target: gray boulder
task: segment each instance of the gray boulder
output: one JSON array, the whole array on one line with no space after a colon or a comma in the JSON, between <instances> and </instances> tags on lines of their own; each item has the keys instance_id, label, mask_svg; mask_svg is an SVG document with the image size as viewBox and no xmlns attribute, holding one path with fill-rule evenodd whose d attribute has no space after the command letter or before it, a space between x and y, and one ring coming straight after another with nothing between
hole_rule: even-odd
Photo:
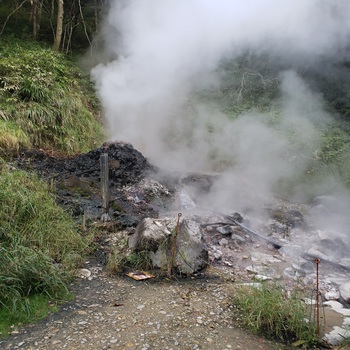
<instances>
[{"instance_id":1,"label":"gray boulder","mask_svg":"<svg viewBox=\"0 0 350 350\"><path fill-rule=\"evenodd\" d=\"M153 267L168 271L171 264L173 270L183 274L192 274L205 268L208 263L208 252L202 239L202 230L199 224L191 220L182 220L177 231L176 229L177 223L177 219L166 218L162 219L145 218L140 222L136 228L135 233L130 236L128 243L130 248L137 251L148 251Z\"/></svg>"},{"instance_id":2,"label":"gray boulder","mask_svg":"<svg viewBox=\"0 0 350 350\"><path fill-rule=\"evenodd\" d=\"M151 251L155 252L159 247L162 244L170 238L172 234L172 230L176 227L176 220L166 219L161 220L150 218L145 218L138 224L133 234L129 236L128 242L129 248L130 248L136 251Z\"/></svg>"}]
</instances>

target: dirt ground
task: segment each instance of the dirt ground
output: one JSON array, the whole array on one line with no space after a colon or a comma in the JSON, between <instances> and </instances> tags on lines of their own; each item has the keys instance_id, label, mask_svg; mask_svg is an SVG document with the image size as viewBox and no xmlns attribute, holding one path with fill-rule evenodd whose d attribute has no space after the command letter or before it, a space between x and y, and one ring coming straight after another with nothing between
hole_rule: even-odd
<instances>
[{"instance_id":1,"label":"dirt ground","mask_svg":"<svg viewBox=\"0 0 350 350\"><path fill-rule=\"evenodd\" d=\"M232 314L230 299L233 293L235 275L212 266L200 277L181 279L154 278L144 281L136 281L126 276L111 276L106 273L104 264L91 258L84 267L92 273L91 277L79 279L71 287L76 297L75 301L63 306L60 311L36 324L13 330L12 335L4 340L0 340L0 349L9 350L15 349L36 350L52 349L87 350L124 349L186 350L197 349L220 350L241 349L268 350L287 349L284 345L254 336L239 328ZM142 217L157 217L157 210L148 204L147 190L159 190L157 186L136 186L140 181L141 175L151 167L142 156L129 145L119 144L109 144L102 148L70 160L52 158L37 152L19 159L18 166L25 168L32 165L42 176L55 176L59 197L64 207L73 208L77 218L88 213L93 221L101 213L100 200L96 196L99 172L99 157L102 152L108 152L111 159L111 169L110 180L113 184L111 197L115 207L121 210L110 214L123 227L129 227L140 221ZM255 242L248 239L249 243L240 244L224 256L223 266L228 265L246 273L246 265L252 263L248 257L250 252L258 249L271 255L278 254L271 247L265 252L266 242ZM204 192L210 186L211 178L201 176L184 179ZM286 266L290 266L291 262L283 260L283 263L277 263L281 276ZM164 209L167 202L159 199L158 207ZM81 189L76 194L73 190Z\"/></svg>"},{"instance_id":2,"label":"dirt ground","mask_svg":"<svg viewBox=\"0 0 350 350\"><path fill-rule=\"evenodd\" d=\"M167 350L174 349L188 350L193 349L211 349L215 350L246 349L276 350L286 348L279 344L254 336L239 328L233 319L231 306L229 299L234 285L232 280L214 268L209 269L205 275L196 278L178 279L155 278L144 281L136 281L126 276L109 276L98 266L91 266L91 262L87 266L94 274L88 279L80 279L72 287L76 295L76 300L63 306L60 312L52 315L37 324L28 326L14 331L10 337L0 343L0 348L5 350L20 349L32 350L55 349L83 350L128 349L142 350L151 349Z\"/></svg>"}]
</instances>

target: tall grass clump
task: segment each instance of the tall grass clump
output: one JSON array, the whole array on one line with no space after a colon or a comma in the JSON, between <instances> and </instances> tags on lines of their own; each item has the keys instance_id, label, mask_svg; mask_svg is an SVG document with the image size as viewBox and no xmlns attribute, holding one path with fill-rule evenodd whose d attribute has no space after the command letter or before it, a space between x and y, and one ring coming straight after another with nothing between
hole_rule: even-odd
<instances>
[{"instance_id":1,"label":"tall grass clump","mask_svg":"<svg viewBox=\"0 0 350 350\"><path fill-rule=\"evenodd\" d=\"M11 139L10 143L0 142L0 150L2 154L10 151L6 146L14 148L27 147L40 148L48 150L56 150L70 154L85 152L89 151L102 141L103 136L102 127L97 117L99 108L98 102L91 84L78 68L75 62L71 61L65 56L37 43L31 42L26 43L12 38L8 39L0 38L0 139ZM6 135L1 131L6 129Z\"/></svg>"},{"instance_id":2,"label":"tall grass clump","mask_svg":"<svg viewBox=\"0 0 350 350\"><path fill-rule=\"evenodd\" d=\"M72 273L81 263L84 255L89 251L90 237L84 237L80 234L71 217L55 203L55 199L48 189L48 185L38 179L36 175L10 168L6 165L0 164L0 281L0 309L4 308L14 314L20 312L30 313L28 307L28 300L34 295L44 295L53 299L58 299L67 293L67 284L70 280Z\"/></svg>"},{"instance_id":3,"label":"tall grass clump","mask_svg":"<svg viewBox=\"0 0 350 350\"><path fill-rule=\"evenodd\" d=\"M138 270L147 270L152 268L152 266L149 255L149 251L140 251L138 252L132 251L128 248L127 239L120 239L118 244L110 254L108 258L107 267L106 265L107 271L111 274L118 274L123 273L131 269Z\"/></svg>"},{"instance_id":4,"label":"tall grass clump","mask_svg":"<svg viewBox=\"0 0 350 350\"><path fill-rule=\"evenodd\" d=\"M269 339L277 340L288 343L294 343L309 348L318 342L315 323L308 320L309 312L307 305L301 300L301 296L297 291L293 291L291 295L287 295L283 288L271 283L262 283L258 287L244 286L239 286L236 291L232 299L234 307L234 317L243 327L255 334L261 335Z\"/></svg>"}]
</instances>

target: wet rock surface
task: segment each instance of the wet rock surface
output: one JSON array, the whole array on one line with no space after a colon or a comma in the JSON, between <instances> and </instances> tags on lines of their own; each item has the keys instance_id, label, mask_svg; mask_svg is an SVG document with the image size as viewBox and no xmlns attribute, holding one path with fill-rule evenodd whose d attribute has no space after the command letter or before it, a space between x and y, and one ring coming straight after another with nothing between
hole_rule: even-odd
<instances>
[{"instance_id":1,"label":"wet rock surface","mask_svg":"<svg viewBox=\"0 0 350 350\"><path fill-rule=\"evenodd\" d=\"M84 280L72 287L77 289L77 301L47 321L12 336L2 344L6 350L18 347L29 349L61 348L74 349L235 349L273 349L275 345L265 343L238 330L230 314L228 304L224 308L220 302L226 303L234 282L260 283L266 280L275 280L283 283L288 291L296 285L301 285L309 291L310 299L315 299L316 267L320 268L318 279L319 291L322 301L330 300L323 305L326 317L322 331L333 346L342 339L337 334L350 336L349 327L350 319L347 308L350 261L348 241L345 233L335 233L315 227L312 217L322 203L319 198L309 205L294 203L278 199L268 199L263 217L254 217L254 213L216 213L198 205L195 200L204 192L208 192L217 176L194 174L162 174L152 167L143 156L129 144L106 144L96 150L69 160L50 157L41 153L25 154L16 161L20 167L33 169L50 182L58 194L59 203L70 209L77 220L84 216L92 222L100 219L101 211L99 158L102 153L108 153L110 168L110 232L108 238L101 241L96 253L97 258L85 266L91 275L85 272L80 275ZM175 220L180 212L183 219L195 222L201 227L202 240L208 255L209 268L198 273L204 278L170 280L154 279L145 283L106 274L105 268L109 254L123 234L127 240L140 222L146 218ZM189 293L190 307L180 295L189 290L195 291ZM327 316L328 310L335 311L336 316ZM315 263L315 259L321 259L319 266Z\"/></svg>"}]
</instances>

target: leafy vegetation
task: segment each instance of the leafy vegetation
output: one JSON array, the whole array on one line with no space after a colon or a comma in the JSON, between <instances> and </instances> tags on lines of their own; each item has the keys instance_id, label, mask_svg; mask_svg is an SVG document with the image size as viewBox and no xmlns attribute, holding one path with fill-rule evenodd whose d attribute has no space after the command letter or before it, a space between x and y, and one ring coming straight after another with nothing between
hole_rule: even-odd
<instances>
[{"instance_id":1,"label":"leafy vegetation","mask_svg":"<svg viewBox=\"0 0 350 350\"><path fill-rule=\"evenodd\" d=\"M32 323L41 319L45 317L50 313L56 312L58 308L59 301L54 301L46 295L42 294L35 294L37 295L32 295L26 298L25 306L25 310L22 312L17 312L15 313L8 309L4 307L0 308L0 338L12 332L15 328L17 326L27 323ZM61 296L66 300L71 300L73 296L66 294Z\"/></svg>"},{"instance_id":2,"label":"leafy vegetation","mask_svg":"<svg viewBox=\"0 0 350 350\"><path fill-rule=\"evenodd\" d=\"M20 318L31 316L33 312L37 312L34 301L36 295L43 295L47 298L58 300L68 295L67 283L71 278L73 270L81 264L83 255L88 252L91 241L89 236L83 237L69 215L55 203L55 196L49 192L48 186L32 174L12 169L8 165L2 164L0 176L0 312Z\"/></svg>"},{"instance_id":3,"label":"leafy vegetation","mask_svg":"<svg viewBox=\"0 0 350 350\"><path fill-rule=\"evenodd\" d=\"M260 57L250 56L248 53L235 60L223 62L220 68L221 82L222 85L221 90L222 92L220 104L224 106L224 111L229 117L234 118L243 112L254 110L262 112L271 112L274 107L274 103L279 97L279 83L277 71L271 71L269 65L270 57Z\"/></svg>"},{"instance_id":4,"label":"leafy vegetation","mask_svg":"<svg viewBox=\"0 0 350 350\"><path fill-rule=\"evenodd\" d=\"M337 67L329 67L323 71L315 64L311 67L305 62L294 62L279 58L267 53L256 55L246 52L239 58L222 62L217 71L220 78L220 88L216 86L209 90L197 91L193 98L193 104L200 102L212 104L220 108L221 112L229 119L234 120L245 114L249 113L275 133L288 144L289 151L286 151L285 158L293 161L298 171L288 174L278 183L274 183L274 190L282 196L291 197L297 192L303 198L295 198L302 201L309 200L319 193L327 191L331 194L339 190L339 183L350 188L349 172L350 168L350 121L348 114L349 89L344 84L350 73L348 64L339 62ZM300 72L301 81L305 84L305 90L310 96L305 97L297 92L293 99L285 97L292 92L281 93L281 72L291 70ZM224 165L233 163L229 158L235 152L229 152L227 156L213 152L212 158ZM212 125L208 125L208 133L215 132L215 120ZM294 101L291 110L285 108L290 99ZM329 178L335 179L330 183ZM335 76L331 74L338 72Z\"/></svg>"},{"instance_id":5,"label":"leafy vegetation","mask_svg":"<svg viewBox=\"0 0 350 350\"><path fill-rule=\"evenodd\" d=\"M25 43L13 39L0 41L0 152L4 154L15 151L22 147L61 151L69 154L85 152L91 149L101 142L103 134L101 126L96 117L98 107L98 103L92 88L73 62L69 61L64 55L55 53L50 49L34 43Z\"/></svg>"},{"instance_id":6,"label":"leafy vegetation","mask_svg":"<svg viewBox=\"0 0 350 350\"><path fill-rule=\"evenodd\" d=\"M242 326L255 334L259 334L271 339L276 339L283 342L299 344L308 350L318 342L315 323L308 320L308 307L302 302L300 293L295 289L289 297L281 287L271 283L258 284L258 287L244 286L237 288L232 300L234 307L234 316Z\"/></svg>"},{"instance_id":7,"label":"leafy vegetation","mask_svg":"<svg viewBox=\"0 0 350 350\"><path fill-rule=\"evenodd\" d=\"M107 271L112 274L118 274L124 272L129 269L146 270L151 268L151 264L148 251L139 251L141 252L130 251L128 248L127 241L123 238L119 243L114 249L109 256L107 264Z\"/></svg>"},{"instance_id":8,"label":"leafy vegetation","mask_svg":"<svg viewBox=\"0 0 350 350\"><path fill-rule=\"evenodd\" d=\"M84 256L90 251L91 236L82 236L70 215L55 203L55 197L46 184L41 181L33 174L17 170L0 159L0 336L5 335L11 330L10 325L33 321L53 310L56 302L70 297L67 284L72 279L72 273L80 264ZM102 141L103 137L102 125L98 119L99 104L91 84L78 68L76 62L59 53L55 53L47 46L33 42L25 42L9 37L0 37L0 156L5 158L22 149L41 149L67 155L89 151Z\"/></svg>"}]
</instances>

